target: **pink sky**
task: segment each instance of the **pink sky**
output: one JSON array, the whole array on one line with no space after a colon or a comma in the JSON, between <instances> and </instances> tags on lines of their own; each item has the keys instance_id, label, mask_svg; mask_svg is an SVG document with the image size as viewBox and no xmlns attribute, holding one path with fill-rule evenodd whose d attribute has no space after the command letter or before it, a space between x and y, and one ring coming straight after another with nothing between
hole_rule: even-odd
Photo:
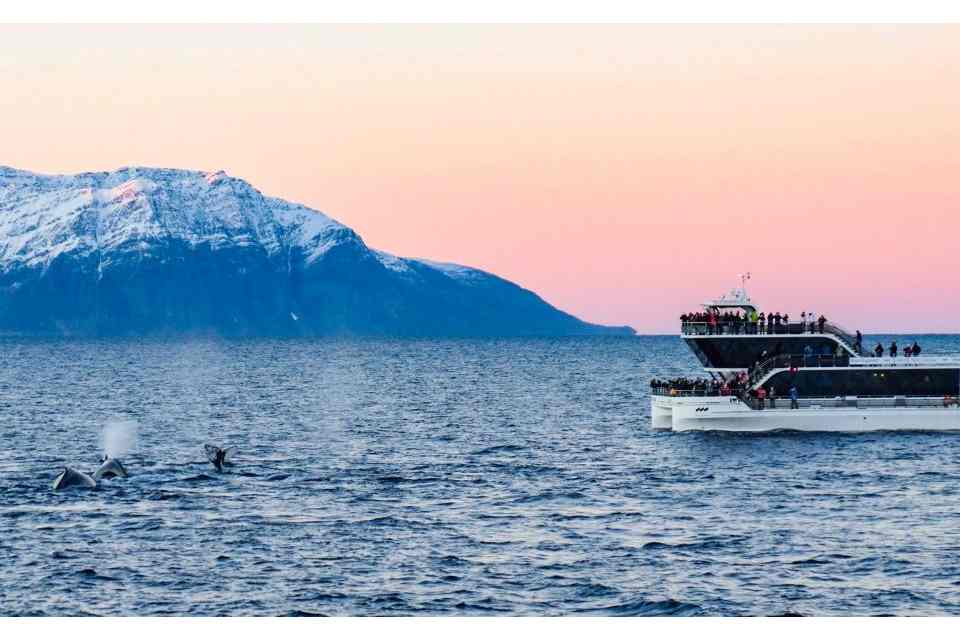
<instances>
[{"instance_id":1,"label":"pink sky","mask_svg":"<svg viewBox=\"0 0 960 640\"><path fill-rule=\"evenodd\" d=\"M142 165L228 171L267 193L313 206L355 228L371 246L402 255L458 262L495 272L537 292L554 305L595 323L630 324L643 333L677 332L677 315L737 284L736 273L752 271L751 295L770 311L813 309L855 330L960 331L960 221L960 26L797 26L524 26L0 27L0 164L42 172L65 173Z\"/></svg>"}]
</instances>

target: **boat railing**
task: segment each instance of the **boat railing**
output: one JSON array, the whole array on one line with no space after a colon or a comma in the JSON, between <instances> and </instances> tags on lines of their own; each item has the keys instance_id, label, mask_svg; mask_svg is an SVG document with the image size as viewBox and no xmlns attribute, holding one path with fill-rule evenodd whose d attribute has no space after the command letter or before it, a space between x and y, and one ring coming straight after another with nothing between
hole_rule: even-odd
<instances>
[{"instance_id":1,"label":"boat railing","mask_svg":"<svg viewBox=\"0 0 960 640\"><path fill-rule=\"evenodd\" d=\"M666 387L659 387L651 388L651 394L658 396L681 397L716 397L725 396L738 397L738 390L733 390L715 389L711 387L706 388L688 389L680 389L668 386Z\"/></svg>"},{"instance_id":2,"label":"boat railing","mask_svg":"<svg viewBox=\"0 0 960 640\"><path fill-rule=\"evenodd\" d=\"M835 336L839 339L853 352L862 356L862 344L857 341L856 337L847 330L836 323L826 322L824 325L824 333L829 333Z\"/></svg>"},{"instance_id":3,"label":"boat railing","mask_svg":"<svg viewBox=\"0 0 960 640\"><path fill-rule=\"evenodd\" d=\"M721 321L716 323L685 321L681 321L681 335L688 335L797 335L808 333L808 327L801 323L780 324L771 326L766 324L761 326L759 322L742 321Z\"/></svg>"},{"instance_id":4,"label":"boat railing","mask_svg":"<svg viewBox=\"0 0 960 640\"><path fill-rule=\"evenodd\" d=\"M750 371L748 381L751 387L764 378L769 371L776 369L788 369L834 367L850 367L851 356L845 354L840 356L830 355L781 355L772 357L754 366Z\"/></svg>"},{"instance_id":5,"label":"boat railing","mask_svg":"<svg viewBox=\"0 0 960 640\"><path fill-rule=\"evenodd\" d=\"M681 336L735 335L833 335L852 352L861 355L861 348L857 343L855 338L844 329L832 323L825 323L821 332L818 323L805 323L801 322L771 325L766 323L742 321L723 321L714 323L681 321Z\"/></svg>"},{"instance_id":6,"label":"boat railing","mask_svg":"<svg viewBox=\"0 0 960 640\"><path fill-rule=\"evenodd\" d=\"M871 368L917 368L936 367L955 367L960 368L960 356L950 356L922 355L920 356L908 356L898 357L894 356L878 357L865 357L851 358L849 366Z\"/></svg>"}]
</instances>

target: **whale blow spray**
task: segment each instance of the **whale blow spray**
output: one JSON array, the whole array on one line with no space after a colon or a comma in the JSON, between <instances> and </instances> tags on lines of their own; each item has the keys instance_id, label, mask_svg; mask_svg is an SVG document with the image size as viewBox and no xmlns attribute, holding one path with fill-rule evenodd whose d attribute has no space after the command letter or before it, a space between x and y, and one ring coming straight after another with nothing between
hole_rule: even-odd
<instances>
[{"instance_id":1,"label":"whale blow spray","mask_svg":"<svg viewBox=\"0 0 960 640\"><path fill-rule=\"evenodd\" d=\"M131 420L110 420L104 426L101 433L101 446L105 455L111 458L117 458L126 455L135 447L138 433L138 422Z\"/></svg>"}]
</instances>

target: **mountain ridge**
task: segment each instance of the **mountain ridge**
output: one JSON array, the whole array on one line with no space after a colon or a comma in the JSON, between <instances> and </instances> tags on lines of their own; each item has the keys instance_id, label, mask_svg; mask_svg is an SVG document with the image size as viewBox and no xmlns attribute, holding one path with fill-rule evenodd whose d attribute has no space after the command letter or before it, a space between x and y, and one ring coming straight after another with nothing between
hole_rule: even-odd
<instances>
[{"instance_id":1,"label":"mountain ridge","mask_svg":"<svg viewBox=\"0 0 960 640\"><path fill-rule=\"evenodd\" d=\"M534 293L493 274L462 265L401 257L369 247L353 229L317 210L262 193L250 183L221 171L207 172L165 168L131 167L70 175L45 175L0 165L0 331L68 335L133 335L206 331L230 335L548 335L633 334L633 329L589 324L549 305Z\"/></svg>"}]
</instances>

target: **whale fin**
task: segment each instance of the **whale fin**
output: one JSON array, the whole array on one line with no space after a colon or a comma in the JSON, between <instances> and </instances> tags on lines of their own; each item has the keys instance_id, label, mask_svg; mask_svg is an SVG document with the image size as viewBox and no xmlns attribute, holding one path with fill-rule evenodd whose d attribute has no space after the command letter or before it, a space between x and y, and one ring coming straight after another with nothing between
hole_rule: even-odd
<instances>
[{"instance_id":1,"label":"whale fin","mask_svg":"<svg viewBox=\"0 0 960 640\"><path fill-rule=\"evenodd\" d=\"M232 465L233 458L236 451L236 447L229 447L224 450L223 459L223 463Z\"/></svg>"},{"instance_id":2,"label":"whale fin","mask_svg":"<svg viewBox=\"0 0 960 640\"><path fill-rule=\"evenodd\" d=\"M206 443L203 448L207 458L215 467L217 471L221 471L226 457L226 451L218 447Z\"/></svg>"},{"instance_id":3,"label":"whale fin","mask_svg":"<svg viewBox=\"0 0 960 640\"><path fill-rule=\"evenodd\" d=\"M62 488L62 484L64 479L69 471L68 467L64 466L63 470L56 476L51 485L51 488L56 491Z\"/></svg>"},{"instance_id":4,"label":"whale fin","mask_svg":"<svg viewBox=\"0 0 960 640\"><path fill-rule=\"evenodd\" d=\"M203 444L203 450L206 457L211 463L216 463L220 450L219 448L209 444Z\"/></svg>"}]
</instances>

